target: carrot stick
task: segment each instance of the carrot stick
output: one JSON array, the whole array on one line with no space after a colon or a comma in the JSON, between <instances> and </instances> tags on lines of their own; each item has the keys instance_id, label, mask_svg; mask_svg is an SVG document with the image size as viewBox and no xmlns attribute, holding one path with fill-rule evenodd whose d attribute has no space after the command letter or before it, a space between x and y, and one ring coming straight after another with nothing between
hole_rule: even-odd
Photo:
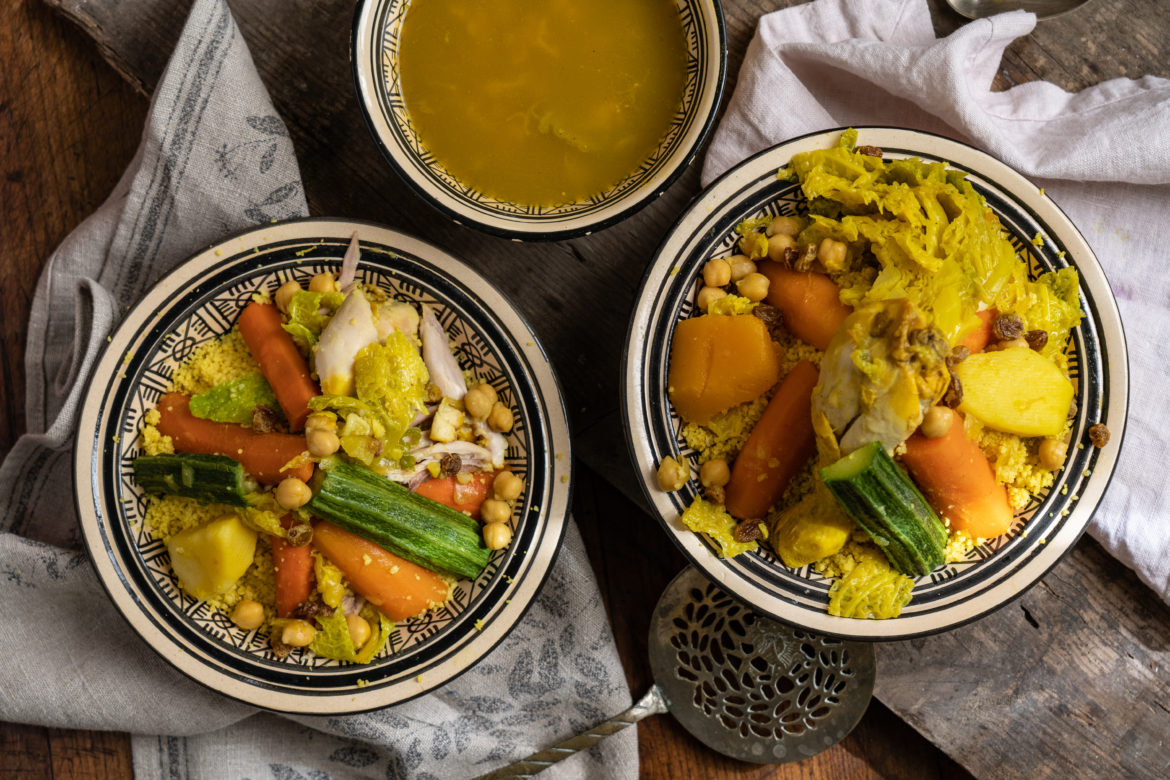
<instances>
[{"instance_id":1,"label":"carrot stick","mask_svg":"<svg viewBox=\"0 0 1170 780\"><path fill-rule=\"evenodd\" d=\"M770 284L766 302L782 311L785 327L796 336L820 350L825 350L844 319L852 312L852 308L840 302L840 290L828 276L815 272L790 270L776 262L764 262L759 264L759 271L770 279Z\"/></svg>"},{"instance_id":2,"label":"carrot stick","mask_svg":"<svg viewBox=\"0 0 1170 780\"><path fill-rule=\"evenodd\" d=\"M793 477L814 452L815 441L811 418L811 394L819 378L819 371L810 361L801 360L783 379L733 464L730 480L725 489L725 506L730 514L743 519L764 517L768 509L778 500Z\"/></svg>"},{"instance_id":3,"label":"carrot stick","mask_svg":"<svg viewBox=\"0 0 1170 780\"><path fill-rule=\"evenodd\" d=\"M975 328L964 335L959 344L967 348L972 354L981 352L991 340L994 320L998 313L996 309L987 309L975 313L980 322Z\"/></svg>"},{"instance_id":4,"label":"carrot stick","mask_svg":"<svg viewBox=\"0 0 1170 780\"><path fill-rule=\"evenodd\" d=\"M470 475L471 479L465 483L459 483L456 476L433 478L419 484L415 491L419 495L429 498L479 520L481 504L489 497L496 473L490 472L477 472Z\"/></svg>"},{"instance_id":5,"label":"carrot stick","mask_svg":"<svg viewBox=\"0 0 1170 780\"><path fill-rule=\"evenodd\" d=\"M278 618L289 618L295 609L311 597L313 578L313 561L310 545L294 546L281 537L271 536L271 542L273 557L275 593L275 606ZM281 524L287 529L292 526L292 515L285 515L281 520Z\"/></svg>"},{"instance_id":6,"label":"carrot stick","mask_svg":"<svg viewBox=\"0 0 1170 780\"><path fill-rule=\"evenodd\" d=\"M274 304L259 304L253 300L241 313L238 322L241 335L270 385L293 431L302 430L310 411L308 401L321 392L311 377L308 365L298 350L290 335L281 327L281 315Z\"/></svg>"},{"instance_id":7,"label":"carrot stick","mask_svg":"<svg viewBox=\"0 0 1170 780\"><path fill-rule=\"evenodd\" d=\"M189 395L170 393L161 398L157 407L161 417L157 427L160 433L171 437L176 451L194 453L224 455L239 461L253 478L264 484L274 484L287 477L293 476L306 481L312 477L314 467L310 461L281 472L282 467L305 451L305 439L298 435L278 433L260 433L248 428L229 423L221 423L194 417L189 410Z\"/></svg>"},{"instance_id":8,"label":"carrot stick","mask_svg":"<svg viewBox=\"0 0 1170 780\"><path fill-rule=\"evenodd\" d=\"M324 521L318 521L314 526L313 545L331 562L340 569L355 592L363 596L391 620L397 621L418 615L430 607L446 601L449 595L449 587L446 581L437 574L393 554L375 544Z\"/></svg>"},{"instance_id":9,"label":"carrot stick","mask_svg":"<svg viewBox=\"0 0 1170 780\"><path fill-rule=\"evenodd\" d=\"M1013 515L1004 486L996 482L992 468L976 442L966 436L961 416L957 414L951 427L945 435L930 440L917 432L906 440L902 462L928 501L938 514L948 520L952 529L965 531L973 538L995 538L1010 529Z\"/></svg>"}]
</instances>

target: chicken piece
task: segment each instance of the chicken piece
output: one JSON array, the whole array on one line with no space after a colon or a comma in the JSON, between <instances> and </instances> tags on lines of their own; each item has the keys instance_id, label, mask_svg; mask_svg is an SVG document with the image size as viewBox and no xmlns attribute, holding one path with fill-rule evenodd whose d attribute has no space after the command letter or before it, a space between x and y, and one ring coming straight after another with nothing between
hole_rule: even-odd
<instances>
[{"instance_id":1,"label":"chicken piece","mask_svg":"<svg viewBox=\"0 0 1170 780\"><path fill-rule=\"evenodd\" d=\"M423 304L419 331L422 343L422 355L430 376L430 381L438 387L443 396L455 400L462 400L467 391L466 379L450 348L447 335L429 305Z\"/></svg>"},{"instance_id":2,"label":"chicken piece","mask_svg":"<svg viewBox=\"0 0 1170 780\"><path fill-rule=\"evenodd\" d=\"M354 361L357 353L370 344L379 342L379 334L374 322L371 306L360 285L356 285L322 331L314 352L316 368L323 394L353 396L355 392Z\"/></svg>"},{"instance_id":3,"label":"chicken piece","mask_svg":"<svg viewBox=\"0 0 1170 780\"><path fill-rule=\"evenodd\" d=\"M376 326L380 341L384 341L395 329L414 339L418 335L419 323L419 315L412 304L394 300L384 300L372 303Z\"/></svg>"},{"instance_id":4,"label":"chicken piece","mask_svg":"<svg viewBox=\"0 0 1170 780\"><path fill-rule=\"evenodd\" d=\"M844 321L826 350L821 366L820 380L812 396L812 415L822 462L831 461L876 440L890 453L919 426L926 412L945 392L951 379L944 360L950 348L940 334L929 326L923 313L907 298L872 303L857 310Z\"/></svg>"}]
</instances>

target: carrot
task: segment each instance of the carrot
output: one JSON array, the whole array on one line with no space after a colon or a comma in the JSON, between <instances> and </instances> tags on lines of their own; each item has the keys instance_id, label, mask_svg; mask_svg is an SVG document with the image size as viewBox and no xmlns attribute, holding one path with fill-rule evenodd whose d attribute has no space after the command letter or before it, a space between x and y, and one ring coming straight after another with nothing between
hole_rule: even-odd
<instances>
[{"instance_id":1,"label":"carrot","mask_svg":"<svg viewBox=\"0 0 1170 780\"><path fill-rule=\"evenodd\" d=\"M998 313L996 309L987 309L975 313L980 322L975 328L964 335L959 344L967 348L972 354L981 352L992 339L993 322Z\"/></svg>"},{"instance_id":2,"label":"carrot","mask_svg":"<svg viewBox=\"0 0 1170 780\"><path fill-rule=\"evenodd\" d=\"M487 472L477 472L470 475L471 479L465 483L459 483L456 476L433 478L419 484L415 491L419 495L426 497L478 519L482 503L489 497L496 472Z\"/></svg>"},{"instance_id":3,"label":"carrot","mask_svg":"<svg viewBox=\"0 0 1170 780\"><path fill-rule=\"evenodd\" d=\"M770 279L770 284L766 302L782 311L784 324L790 332L820 350L825 350L844 319L852 312L852 308L840 302L840 290L828 276L817 272L791 270L776 262L764 262L759 264L759 271Z\"/></svg>"},{"instance_id":4,"label":"carrot","mask_svg":"<svg viewBox=\"0 0 1170 780\"><path fill-rule=\"evenodd\" d=\"M253 478L264 484L274 484L287 477L293 476L306 481L312 477L314 467L310 461L281 472L282 467L306 450L304 436L280 433L262 433L238 425L201 419L191 415L189 408L190 396L177 393L170 393L161 397L157 408L161 416L157 428L160 433L171 437L176 451L194 453L225 455L239 461Z\"/></svg>"},{"instance_id":5,"label":"carrot","mask_svg":"<svg viewBox=\"0 0 1170 780\"><path fill-rule=\"evenodd\" d=\"M811 417L811 394L819 378L819 371L810 361L799 361L780 384L733 464L730 480L725 489L725 505L729 513L740 518L763 518L768 510L780 497L791 480L816 449Z\"/></svg>"},{"instance_id":6,"label":"carrot","mask_svg":"<svg viewBox=\"0 0 1170 780\"><path fill-rule=\"evenodd\" d=\"M993 469L977 444L966 436L961 416L956 414L950 429L942 437L930 439L917 432L906 440L902 462L935 511L948 520L952 529L964 530L973 538L995 538L1010 529L1013 515L1004 486L996 482Z\"/></svg>"},{"instance_id":7,"label":"carrot","mask_svg":"<svg viewBox=\"0 0 1170 780\"><path fill-rule=\"evenodd\" d=\"M253 300L241 313L238 322L241 335L270 385L293 431L302 430L306 419L310 413L309 400L321 392L310 375L309 366L298 350L290 335L281 327L281 315L274 304L259 304Z\"/></svg>"},{"instance_id":8,"label":"carrot","mask_svg":"<svg viewBox=\"0 0 1170 780\"><path fill-rule=\"evenodd\" d=\"M373 543L324 521L318 521L314 526L313 545L344 574L351 587L393 621L402 620L419 614L428 608L446 601L449 595L449 587L446 581L437 574L393 554Z\"/></svg>"},{"instance_id":9,"label":"carrot","mask_svg":"<svg viewBox=\"0 0 1170 780\"><path fill-rule=\"evenodd\" d=\"M273 558L275 593L275 605L278 617L283 618L290 617L295 609L311 597L313 578L313 560L309 545L294 546L281 537L271 536ZM280 521L287 530L292 524L292 515L286 515Z\"/></svg>"}]
</instances>

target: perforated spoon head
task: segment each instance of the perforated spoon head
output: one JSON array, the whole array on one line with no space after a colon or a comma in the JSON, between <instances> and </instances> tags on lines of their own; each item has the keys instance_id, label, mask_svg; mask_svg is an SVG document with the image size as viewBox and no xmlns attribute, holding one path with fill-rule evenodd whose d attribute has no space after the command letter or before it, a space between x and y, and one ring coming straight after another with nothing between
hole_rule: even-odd
<instances>
[{"instance_id":1,"label":"perforated spoon head","mask_svg":"<svg viewBox=\"0 0 1170 780\"><path fill-rule=\"evenodd\" d=\"M741 604L690 566L670 583L660 598L651 621L649 651L651 670L671 713L692 735L713 749L732 758L759 763L784 763L809 757L841 741L861 719L872 696L875 668L873 645L817 636L761 616Z\"/></svg>"}]
</instances>

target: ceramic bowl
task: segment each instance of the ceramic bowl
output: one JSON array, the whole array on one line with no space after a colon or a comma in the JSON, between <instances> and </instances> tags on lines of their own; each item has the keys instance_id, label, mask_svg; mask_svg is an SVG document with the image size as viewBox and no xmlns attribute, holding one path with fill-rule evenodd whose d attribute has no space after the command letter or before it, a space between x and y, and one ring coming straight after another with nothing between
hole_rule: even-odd
<instances>
[{"instance_id":1,"label":"ceramic bowl","mask_svg":"<svg viewBox=\"0 0 1170 780\"><path fill-rule=\"evenodd\" d=\"M84 538L101 581L131 626L166 660L197 681L243 702L278 711L325 714L362 711L397 703L429 691L464 671L504 638L521 617L547 575L564 532L568 506L570 449L562 400L549 363L536 338L509 302L475 271L442 250L398 232L364 222L310 219L270 225L235 236L194 256L167 275L126 315L96 366L82 409L75 460L76 496ZM452 341L460 364L481 380L492 381L515 412L516 424L508 439L507 459L526 487L513 518L515 537L509 548L495 552L478 580L460 583L451 601L438 611L397 624L384 653L368 666L342 663L297 650L283 661L272 654L265 634L237 629L224 614L178 590L165 545L152 537L144 522L144 497L131 477L130 461L139 453L138 435L144 414L168 387L174 370L200 345L227 332L256 290L273 291L289 278L304 282L323 269L335 271L355 230L363 249L357 277L403 300L430 303Z\"/></svg>"},{"instance_id":2,"label":"ceramic bowl","mask_svg":"<svg viewBox=\"0 0 1170 780\"><path fill-rule=\"evenodd\" d=\"M653 201L693 160L700 145L711 128L721 99L726 59L726 39L720 0L675 0L685 36L687 51L686 78L682 103L656 150L633 172L606 191L580 202L548 207L529 206L495 199L464 186L439 165L420 141L403 102L398 73L399 40L409 0L362 0L357 7L354 25L352 63L359 103L376 143L393 168L421 196L459 224L471 225L490 233L520 240L554 240L586 235L612 225Z\"/></svg>"},{"instance_id":3,"label":"ceramic bowl","mask_svg":"<svg viewBox=\"0 0 1170 780\"><path fill-rule=\"evenodd\" d=\"M797 184L775 177L794 154L836 144L840 129L806 136L764 151L731 170L704 191L667 236L651 264L638 297L626 347L623 387L623 403L631 451L640 472L642 486L665 531L700 570L752 607L785 622L825 634L863 640L900 639L943 631L982 616L1017 596L1043 576L1072 547L1086 527L1109 482L1117 460L1126 419L1128 384L1125 342L1115 301L1099 264L1075 226L1042 190L1001 162L964 144L926 133L890 128L860 128L860 143L882 147L886 158L920 157L962 170L999 218L1019 253L1028 260L1031 273L1072 265L1080 272L1083 321L1071 336L1070 361L1078 401L1072 441L1086 444L1073 448L1054 485L1017 514L1009 533L975 547L962 561L947 565L916 581L912 600L897 619L867 620L836 617L826 614L830 581L807 566L791 570L767 547L729 559L718 558L709 540L683 527L678 517L699 490L697 479L675 494L657 489L656 466L667 454L690 459L693 473L698 474L696 455L680 437L681 423L665 395L670 345L675 324L691 315L703 265L708 259L728 254L737 237L733 227L748 217L797 213L805 207ZM1086 443L1089 425L1104 421L1112 433L1109 445L1099 450Z\"/></svg>"}]
</instances>

